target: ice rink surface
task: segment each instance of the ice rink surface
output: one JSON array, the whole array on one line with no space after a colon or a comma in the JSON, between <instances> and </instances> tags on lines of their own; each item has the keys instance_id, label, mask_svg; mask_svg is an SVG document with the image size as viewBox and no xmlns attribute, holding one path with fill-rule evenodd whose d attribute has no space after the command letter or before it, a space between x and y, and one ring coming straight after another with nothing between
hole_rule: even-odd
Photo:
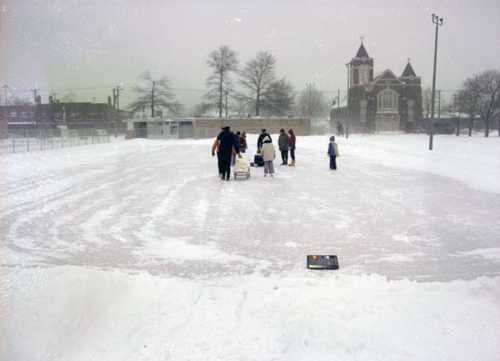
<instances>
[{"instance_id":1,"label":"ice rink surface","mask_svg":"<svg viewBox=\"0 0 500 361\"><path fill-rule=\"evenodd\" d=\"M328 136L297 137L297 167L283 167L275 160L276 178L263 178L263 168L253 168L250 180L223 182L217 178L216 161L210 155L211 140L135 140L32 153L0 155L1 312L0 360L371 360L497 360L500 347L500 138L436 136L434 152L429 152L425 135L401 135L353 136L338 141L341 155L338 172L329 171L327 155ZM307 253L338 254L341 270L334 272L310 272L304 268ZM255 137L249 137L249 157L255 153Z\"/></svg>"}]
</instances>

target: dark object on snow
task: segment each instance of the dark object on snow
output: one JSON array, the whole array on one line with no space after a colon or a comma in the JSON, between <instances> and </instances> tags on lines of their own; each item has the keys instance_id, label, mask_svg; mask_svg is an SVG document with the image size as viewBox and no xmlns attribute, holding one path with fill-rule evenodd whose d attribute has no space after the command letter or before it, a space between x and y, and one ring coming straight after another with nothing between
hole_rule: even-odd
<instances>
[{"instance_id":1,"label":"dark object on snow","mask_svg":"<svg viewBox=\"0 0 500 361\"><path fill-rule=\"evenodd\" d=\"M307 255L307 269L322 269L335 270L339 269L338 259L336 255Z\"/></svg>"},{"instance_id":2,"label":"dark object on snow","mask_svg":"<svg viewBox=\"0 0 500 361\"><path fill-rule=\"evenodd\" d=\"M250 166L259 167L264 166L264 160L262 155L260 154L255 154L254 158L254 162L250 164L252 165Z\"/></svg>"}]
</instances>

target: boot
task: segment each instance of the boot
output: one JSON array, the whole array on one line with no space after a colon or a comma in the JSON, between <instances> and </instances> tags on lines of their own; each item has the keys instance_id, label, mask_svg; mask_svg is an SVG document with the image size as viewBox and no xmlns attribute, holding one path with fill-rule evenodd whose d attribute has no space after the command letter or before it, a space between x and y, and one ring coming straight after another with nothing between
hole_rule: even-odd
<instances>
[{"instance_id":1,"label":"boot","mask_svg":"<svg viewBox=\"0 0 500 361\"><path fill-rule=\"evenodd\" d=\"M295 166L295 160L292 160L290 164L288 165L291 166Z\"/></svg>"}]
</instances>

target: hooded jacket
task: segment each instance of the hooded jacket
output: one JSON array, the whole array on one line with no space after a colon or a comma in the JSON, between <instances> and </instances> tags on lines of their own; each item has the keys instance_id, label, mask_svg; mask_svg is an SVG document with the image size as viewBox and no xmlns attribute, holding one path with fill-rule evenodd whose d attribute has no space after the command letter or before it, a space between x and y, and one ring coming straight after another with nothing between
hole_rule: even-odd
<instances>
[{"instance_id":1,"label":"hooded jacket","mask_svg":"<svg viewBox=\"0 0 500 361\"><path fill-rule=\"evenodd\" d=\"M275 149L271 141L266 141L267 138L264 138L264 141L262 146L261 151L263 158L264 161L272 161L274 160L276 156Z\"/></svg>"}]
</instances>

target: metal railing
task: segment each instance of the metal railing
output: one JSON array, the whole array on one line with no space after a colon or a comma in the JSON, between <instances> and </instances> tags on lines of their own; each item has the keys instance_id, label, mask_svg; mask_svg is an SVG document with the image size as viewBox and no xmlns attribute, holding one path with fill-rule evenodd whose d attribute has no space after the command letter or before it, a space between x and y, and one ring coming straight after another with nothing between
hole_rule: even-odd
<instances>
[{"instance_id":1,"label":"metal railing","mask_svg":"<svg viewBox=\"0 0 500 361\"><path fill-rule=\"evenodd\" d=\"M107 132L87 132L87 134L72 134L56 136L49 135L49 136L42 135L37 137L27 136L26 137L17 135L10 134L8 138L0 139L0 153L18 153L49 150L62 148L73 147L95 144L108 143L117 140L123 139L123 136L115 134L111 135Z\"/></svg>"}]
</instances>

